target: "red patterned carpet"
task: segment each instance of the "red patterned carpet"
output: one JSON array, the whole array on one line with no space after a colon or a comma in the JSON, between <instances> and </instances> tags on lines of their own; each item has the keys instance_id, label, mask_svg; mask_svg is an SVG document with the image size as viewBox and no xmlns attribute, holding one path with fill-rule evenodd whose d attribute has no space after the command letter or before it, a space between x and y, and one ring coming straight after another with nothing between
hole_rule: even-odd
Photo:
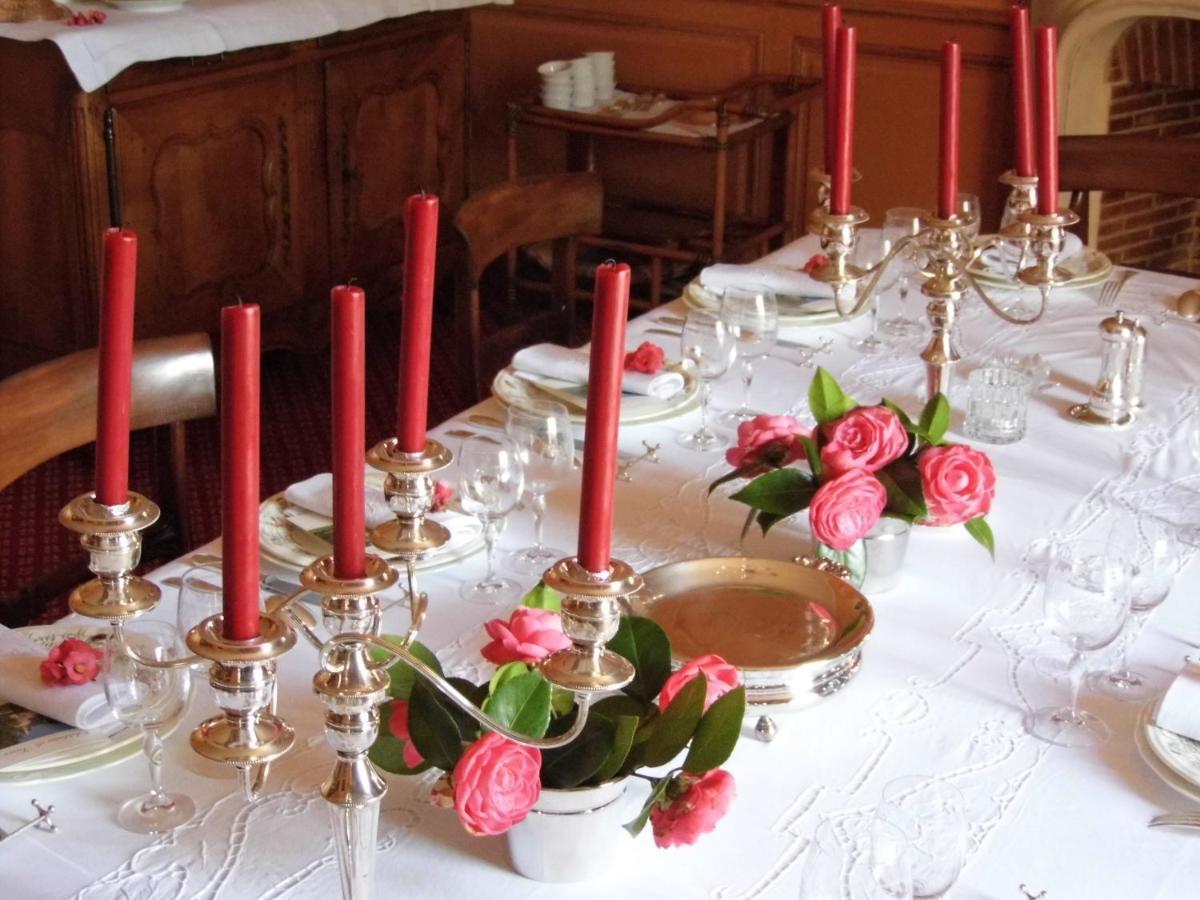
<instances>
[{"instance_id":1,"label":"red patterned carpet","mask_svg":"<svg viewBox=\"0 0 1200 900\"><path fill-rule=\"evenodd\" d=\"M330 438L328 353L309 356L273 351L262 358L262 495L266 497L301 479L329 468ZM53 459L0 492L0 594L12 592L81 551L76 537L57 523L57 512L64 503L92 487L93 454L90 446ZM398 316L383 312L369 314L367 365L367 445L394 433L397 375ZM220 533L219 438L216 419L188 423L189 492L194 543L204 543ZM451 321L445 317L435 319L429 417L431 423L441 422L459 410L466 395L458 379ZM146 432L132 436L130 486L152 498L164 492L154 481L159 470L153 434ZM51 621L66 613L62 597L37 618Z\"/></svg>"}]
</instances>

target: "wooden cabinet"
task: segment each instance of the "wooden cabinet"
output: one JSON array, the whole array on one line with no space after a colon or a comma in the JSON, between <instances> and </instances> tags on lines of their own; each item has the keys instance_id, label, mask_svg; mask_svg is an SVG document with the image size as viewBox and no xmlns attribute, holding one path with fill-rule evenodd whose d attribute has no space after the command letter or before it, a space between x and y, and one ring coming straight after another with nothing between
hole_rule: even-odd
<instances>
[{"instance_id":1,"label":"wooden cabinet","mask_svg":"<svg viewBox=\"0 0 1200 900\"><path fill-rule=\"evenodd\" d=\"M247 50L217 58L138 64L90 95L79 91L53 44L0 43L0 235L0 374L94 343L100 272L100 233L115 217L140 235L137 335L143 337L217 328L219 307L240 297L264 307L264 346L315 350L327 341L327 308L330 285L357 276L375 303L399 303L404 198L422 189L440 194L448 220L465 195L464 134L466 54L464 13L410 16L323 39Z\"/></svg>"}]
</instances>

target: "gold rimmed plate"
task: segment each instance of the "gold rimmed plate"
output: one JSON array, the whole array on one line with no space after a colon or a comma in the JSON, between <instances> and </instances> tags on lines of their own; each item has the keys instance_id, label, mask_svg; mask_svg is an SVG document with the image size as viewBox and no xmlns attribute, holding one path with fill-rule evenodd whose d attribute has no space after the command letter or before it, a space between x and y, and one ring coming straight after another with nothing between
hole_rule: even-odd
<instances>
[{"instance_id":1,"label":"gold rimmed plate","mask_svg":"<svg viewBox=\"0 0 1200 900\"><path fill-rule=\"evenodd\" d=\"M865 597L849 583L827 572L798 563L768 559L729 557L675 562L644 573L644 589L631 599L632 611L656 621L670 637L674 659L679 663L714 652L740 669L751 705L802 705L841 690L861 667L861 647L874 626L873 610Z\"/></svg>"}]
</instances>

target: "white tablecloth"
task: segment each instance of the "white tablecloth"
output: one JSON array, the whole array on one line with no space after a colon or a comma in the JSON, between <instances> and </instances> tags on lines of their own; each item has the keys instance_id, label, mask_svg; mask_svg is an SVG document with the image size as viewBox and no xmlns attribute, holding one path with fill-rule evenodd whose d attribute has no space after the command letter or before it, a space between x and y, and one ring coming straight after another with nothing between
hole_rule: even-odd
<instances>
[{"instance_id":1,"label":"white tablecloth","mask_svg":"<svg viewBox=\"0 0 1200 900\"><path fill-rule=\"evenodd\" d=\"M179 10L154 14L116 9L97 3L90 6L106 10L107 20L99 26L73 27L61 22L0 23L0 37L28 41L48 39L56 42L83 90L92 91L107 83L124 69L139 62L214 55L248 48L308 39L359 28L387 19L426 12L449 10L491 3L509 4L513 0L190 0Z\"/></svg>"},{"instance_id":2,"label":"white tablecloth","mask_svg":"<svg viewBox=\"0 0 1200 900\"><path fill-rule=\"evenodd\" d=\"M1130 431L1093 430L1064 418L1065 406L1082 398L1098 373L1100 311L1093 290L1060 293L1043 323L1026 329L1003 325L973 303L963 321L964 370L996 348L1043 353L1060 385L1034 399L1024 442L990 449L1000 479L991 519L998 540L995 564L960 528L916 530L900 588L873 598L878 619L858 679L814 708L780 717L780 734L772 745L744 739L728 765L738 783L738 800L717 830L693 847L661 851L643 834L627 867L591 884L555 887L524 880L508 868L503 838L469 838L451 813L427 805L428 778L391 778L381 822L377 897L795 898L806 845L821 817L840 816L851 826L871 812L886 781L905 774L939 774L962 788L970 815L971 858L951 897L1021 900L1020 883L1052 900L1195 897L1200 883L1200 843L1193 835L1145 827L1154 812L1193 805L1162 783L1139 758L1131 738L1139 708L1085 695L1084 704L1112 724L1114 740L1097 752L1055 748L1029 737L1021 725L1026 710L1066 699L1066 687L1035 672L1031 657L1057 645L1042 629L1036 553L1051 538L1101 532L1112 497L1166 514L1184 525L1200 525L1200 478L1187 450L1184 424L1200 402L1200 328L1176 322L1151 327L1145 411ZM0 828L28 807L30 797L59 805L62 833L25 835L18 846L0 847L5 898L331 898L339 890L324 806L315 789L331 765L310 683L316 655L300 644L282 661L280 709L298 731L297 748L276 767L269 796L247 807L228 782L201 775L183 729L168 741L167 781L196 799L199 817L160 841L124 833L113 822L118 803L146 786L145 767L138 759L72 781L0 790ZM682 419L622 430L621 449L636 452L644 439L661 444L662 464L638 466L632 483L618 483L616 554L642 570L671 560L734 552L743 511L725 498L705 502L706 484L725 468L719 456L679 448L674 437L699 423L694 412ZM832 328L784 332L791 338L833 337L835 350L822 360L862 402L886 396L910 408L918 404L924 376L912 346L865 358L847 345L867 327L861 320ZM423 637L450 670L480 678L481 620L495 613L457 600L458 584L483 574L479 557L423 578L433 604ZM1132 650L1132 660L1163 686L1181 663L1188 639L1200 642L1200 567L1192 559L1165 605L1151 615ZM754 384L754 402L764 410L800 412L811 372L778 358L765 361ZM575 546L578 483L552 495L546 535L562 549ZM1142 272L1127 285L1124 300L1153 306L1186 283ZM528 517L515 514L501 544L511 550L531 540ZM794 550L785 527L767 545L752 537L747 550L782 555ZM740 384L734 376L718 388L717 403L739 400ZM637 346L655 313L631 325L629 347ZM815 249L807 238L783 254L801 262ZM187 724L213 713L203 690ZM168 588L159 616L173 616L174 592ZM388 613L389 630L401 629L403 608ZM954 428L961 427L962 396L956 391ZM179 574L178 563L158 575Z\"/></svg>"}]
</instances>

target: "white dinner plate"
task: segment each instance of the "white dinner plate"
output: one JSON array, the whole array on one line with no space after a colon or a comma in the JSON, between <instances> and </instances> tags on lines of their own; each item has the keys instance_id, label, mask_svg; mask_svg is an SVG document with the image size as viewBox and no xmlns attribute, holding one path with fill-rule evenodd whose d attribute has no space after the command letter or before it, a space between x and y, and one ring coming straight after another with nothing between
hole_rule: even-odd
<instances>
[{"instance_id":1,"label":"white dinner plate","mask_svg":"<svg viewBox=\"0 0 1200 900\"><path fill-rule=\"evenodd\" d=\"M1193 801L1200 802L1200 742L1182 736L1158 727L1154 722L1158 707L1157 703L1145 705L1139 715L1135 729L1135 743L1144 761L1167 785Z\"/></svg>"},{"instance_id":2,"label":"white dinner plate","mask_svg":"<svg viewBox=\"0 0 1200 900\"><path fill-rule=\"evenodd\" d=\"M1068 288L1081 288L1103 283L1113 271L1113 263L1104 253L1085 246L1080 252L1059 262L1059 267L1070 273L1070 279L1061 286ZM1016 289L1021 284L1006 274L988 267L981 262L977 262L969 271L981 285Z\"/></svg>"},{"instance_id":3,"label":"white dinner plate","mask_svg":"<svg viewBox=\"0 0 1200 900\"><path fill-rule=\"evenodd\" d=\"M104 0L111 6L124 11L135 12L154 13L175 11L183 7L187 0Z\"/></svg>"},{"instance_id":4,"label":"white dinner plate","mask_svg":"<svg viewBox=\"0 0 1200 900\"><path fill-rule=\"evenodd\" d=\"M865 304L854 316L842 317L833 305L833 299L829 299L776 295L779 312L779 322L782 327L826 326L857 318L865 313L870 304ZM690 308L716 312L720 306L720 300L716 295L705 289L696 280L686 286L683 295L684 302Z\"/></svg>"},{"instance_id":5,"label":"white dinner plate","mask_svg":"<svg viewBox=\"0 0 1200 900\"><path fill-rule=\"evenodd\" d=\"M587 386L551 379L539 379L537 384L519 376L509 366L498 373L492 384L492 393L504 407L525 401L540 399L554 399L563 403L569 410L573 424L580 425L585 423ZM691 411L699 406L700 382L689 369L678 368L684 378L684 388L671 398L664 400L642 395L622 394L620 425L647 424L673 418Z\"/></svg>"},{"instance_id":6,"label":"white dinner plate","mask_svg":"<svg viewBox=\"0 0 1200 900\"><path fill-rule=\"evenodd\" d=\"M297 509L281 493L264 500L260 507L260 552L266 560L294 571L299 571L321 557L332 553L332 545L294 522L290 514ZM451 530L451 539L447 544L426 558L416 562L415 571L427 571L441 568L466 558L484 549L481 524L474 517L463 514L448 513L434 516ZM329 521L313 513L303 510L305 521ZM394 556L374 547L381 556L389 559Z\"/></svg>"}]
</instances>

